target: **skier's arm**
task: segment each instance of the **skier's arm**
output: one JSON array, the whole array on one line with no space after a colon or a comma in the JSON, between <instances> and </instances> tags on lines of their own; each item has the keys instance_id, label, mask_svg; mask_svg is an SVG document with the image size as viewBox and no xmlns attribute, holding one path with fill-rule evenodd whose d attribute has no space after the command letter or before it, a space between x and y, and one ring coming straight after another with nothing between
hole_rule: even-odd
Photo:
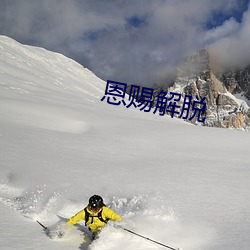
<instances>
[{"instance_id":1,"label":"skier's arm","mask_svg":"<svg viewBox=\"0 0 250 250\"><path fill-rule=\"evenodd\" d=\"M106 218L111 220L114 221L120 222L122 220L120 216L120 215L117 214L112 210L106 207L105 208L105 216Z\"/></svg>"},{"instance_id":2,"label":"skier's arm","mask_svg":"<svg viewBox=\"0 0 250 250\"><path fill-rule=\"evenodd\" d=\"M85 212L86 211L82 210L80 211L69 219L67 222L67 224L73 225L80 221L80 220L84 220L85 216Z\"/></svg>"}]
</instances>

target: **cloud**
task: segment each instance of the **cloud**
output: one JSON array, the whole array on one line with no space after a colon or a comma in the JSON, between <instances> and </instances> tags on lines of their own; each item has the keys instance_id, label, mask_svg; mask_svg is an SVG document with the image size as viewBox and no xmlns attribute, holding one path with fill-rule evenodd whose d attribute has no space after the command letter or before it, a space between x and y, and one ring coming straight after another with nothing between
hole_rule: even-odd
<instances>
[{"instance_id":1,"label":"cloud","mask_svg":"<svg viewBox=\"0 0 250 250\"><path fill-rule=\"evenodd\" d=\"M60 52L78 61L102 78L134 84L150 85L156 82L165 81L168 72L184 58L199 49L213 44L214 51L220 51L223 45L230 47L240 39L242 44L250 33L247 29L247 13L245 13L242 23L233 17L234 11L239 9L239 1L235 0L199 0L182 0L178 1L172 0L132 0L128 1L118 0L74 0L70 1L64 0L51 0L37 1L29 0L15 1L1 0L0 5L0 33L10 36L22 42L41 46L51 50ZM220 14L228 18L208 31L207 24L215 17L214 13ZM238 34L237 39L231 34ZM244 48L248 48L245 43Z\"/></svg>"},{"instance_id":2,"label":"cloud","mask_svg":"<svg viewBox=\"0 0 250 250\"><path fill-rule=\"evenodd\" d=\"M214 59L216 60L218 64L223 65L226 67L244 67L250 64L250 57L249 53L250 49L250 9L243 14L242 22L237 24L239 26L235 29L233 31L220 39L215 40L214 42L210 44L210 50L213 54ZM220 29L227 29L226 26L228 24L224 24Z\"/></svg>"},{"instance_id":3,"label":"cloud","mask_svg":"<svg viewBox=\"0 0 250 250\"><path fill-rule=\"evenodd\" d=\"M204 31L204 32L200 39L200 43L203 44L210 44L214 42L218 41L226 37L230 36L238 31L240 27L240 25L233 17L228 20L225 20L223 24L220 26L218 26L209 30Z\"/></svg>"}]
</instances>

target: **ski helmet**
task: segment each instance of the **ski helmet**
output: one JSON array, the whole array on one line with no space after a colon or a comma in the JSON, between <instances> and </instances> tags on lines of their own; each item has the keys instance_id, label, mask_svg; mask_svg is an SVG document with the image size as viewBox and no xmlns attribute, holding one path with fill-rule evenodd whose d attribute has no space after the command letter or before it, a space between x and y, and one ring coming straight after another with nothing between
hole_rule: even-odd
<instances>
[{"instance_id":1,"label":"ski helmet","mask_svg":"<svg viewBox=\"0 0 250 250\"><path fill-rule=\"evenodd\" d=\"M91 209L96 210L97 210L103 207L104 204L103 201L102 197L98 195L94 195L90 197L89 201L89 205Z\"/></svg>"}]
</instances>

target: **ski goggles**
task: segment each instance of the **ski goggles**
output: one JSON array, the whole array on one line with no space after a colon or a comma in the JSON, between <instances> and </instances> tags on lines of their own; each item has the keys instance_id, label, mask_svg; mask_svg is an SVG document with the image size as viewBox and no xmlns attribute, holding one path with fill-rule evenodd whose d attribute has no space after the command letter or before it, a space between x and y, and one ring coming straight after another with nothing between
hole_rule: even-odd
<instances>
[{"instance_id":1,"label":"ski goggles","mask_svg":"<svg viewBox=\"0 0 250 250\"><path fill-rule=\"evenodd\" d=\"M91 211L96 212L100 210L102 208L100 208L96 206L90 205L89 207Z\"/></svg>"}]
</instances>

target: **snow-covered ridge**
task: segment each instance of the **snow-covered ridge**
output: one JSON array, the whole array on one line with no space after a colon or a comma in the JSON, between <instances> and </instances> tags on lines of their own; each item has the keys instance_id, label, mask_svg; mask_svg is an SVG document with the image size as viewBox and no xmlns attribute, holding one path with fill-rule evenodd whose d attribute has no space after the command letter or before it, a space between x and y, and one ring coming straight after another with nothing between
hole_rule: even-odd
<instances>
[{"instance_id":1,"label":"snow-covered ridge","mask_svg":"<svg viewBox=\"0 0 250 250\"><path fill-rule=\"evenodd\" d=\"M71 59L68 58L59 53L51 52L42 48L24 45L21 44L12 39L5 36L0 36L0 70L1 76L0 83L3 88L7 88L18 93L29 94L36 94L36 92L39 87L45 90L51 91L52 89L51 85L55 87L56 91L65 92L65 90L73 92L77 94L93 97L100 98L104 90L105 86L103 81L97 77L90 71Z\"/></svg>"},{"instance_id":2,"label":"snow-covered ridge","mask_svg":"<svg viewBox=\"0 0 250 250\"><path fill-rule=\"evenodd\" d=\"M0 112L3 121L15 121L23 125L44 128L51 130L75 133L81 133L89 129L88 123L83 120L78 119L72 115L74 111L67 108L61 109L55 105L51 107L51 103L69 102L68 96L71 95L80 101L80 103L99 101L104 92L105 82L98 78L90 71L74 61L58 53L53 52L37 47L23 45L10 38L4 36L0 36L0 93L1 101Z\"/></svg>"}]
</instances>

